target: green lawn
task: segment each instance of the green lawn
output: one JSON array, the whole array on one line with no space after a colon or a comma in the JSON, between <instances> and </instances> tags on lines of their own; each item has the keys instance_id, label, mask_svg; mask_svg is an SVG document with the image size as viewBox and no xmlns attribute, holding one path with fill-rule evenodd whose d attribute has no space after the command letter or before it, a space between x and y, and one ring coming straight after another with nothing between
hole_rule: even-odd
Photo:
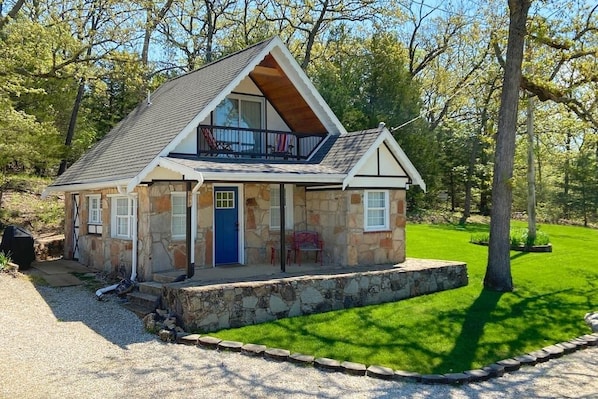
<instances>
[{"instance_id":1,"label":"green lawn","mask_svg":"<svg viewBox=\"0 0 598 399\"><path fill-rule=\"evenodd\" d=\"M407 229L407 255L411 257L466 261L468 266L469 286L458 289L392 303L280 320L269 323L218 332L214 335L224 339L255 343L313 355L426 373L444 373L481 367L501 359L531 351L590 332L583 319L584 314L598 309L598 231L579 227L544 225L540 229L549 234L554 252L538 254L512 252L512 271L516 290L512 293L497 293L483 290L482 284L487 258L487 248L468 243L472 232L488 229L483 225L469 225L465 228L449 225L409 225Z\"/></svg>"}]
</instances>

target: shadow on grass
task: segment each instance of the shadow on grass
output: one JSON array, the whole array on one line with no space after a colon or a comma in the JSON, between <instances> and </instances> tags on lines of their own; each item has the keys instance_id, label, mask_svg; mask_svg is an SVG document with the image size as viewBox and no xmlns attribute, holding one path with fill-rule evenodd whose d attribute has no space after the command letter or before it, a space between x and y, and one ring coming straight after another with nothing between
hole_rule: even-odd
<instances>
[{"instance_id":1,"label":"shadow on grass","mask_svg":"<svg viewBox=\"0 0 598 399\"><path fill-rule=\"evenodd\" d=\"M448 370L455 364L455 357L460 364L472 364L476 358L476 351L480 340L484 332L484 328L491 318L491 313L495 310L500 299L504 293L483 289L478 297L466 311L461 330L450 353L445 356L442 363L436 367L435 372L445 373Z\"/></svg>"},{"instance_id":2,"label":"shadow on grass","mask_svg":"<svg viewBox=\"0 0 598 399\"><path fill-rule=\"evenodd\" d=\"M489 232L489 225L481 223L467 223L464 225L458 224L445 223L447 224L438 224L430 225L429 224L430 228L442 230L455 231L465 232L470 233L474 233Z\"/></svg>"},{"instance_id":3,"label":"shadow on grass","mask_svg":"<svg viewBox=\"0 0 598 399\"><path fill-rule=\"evenodd\" d=\"M529 252L518 252L516 253L515 253L510 256L510 260L512 261L521 257L525 256L529 254Z\"/></svg>"}]
</instances>

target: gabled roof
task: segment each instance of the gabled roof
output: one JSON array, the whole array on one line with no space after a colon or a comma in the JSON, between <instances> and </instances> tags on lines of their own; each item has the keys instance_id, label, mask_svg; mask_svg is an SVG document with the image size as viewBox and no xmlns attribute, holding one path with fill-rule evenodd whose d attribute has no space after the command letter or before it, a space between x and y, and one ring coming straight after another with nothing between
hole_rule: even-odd
<instances>
[{"instance_id":1,"label":"gabled roof","mask_svg":"<svg viewBox=\"0 0 598 399\"><path fill-rule=\"evenodd\" d=\"M253 72L259 73L268 68L263 66L258 67L262 61L268 66L275 61L281 76L292 83L304 106L312 107L320 126L334 135L344 131L342 126L281 41L275 37L206 65L199 69L166 82L151 95L151 103L143 102L88 151L49 187L56 191L67 186L72 189L77 185L103 185L129 183L144 172L155 167L158 158L165 155L193 129L246 77Z\"/></svg>"},{"instance_id":2,"label":"gabled roof","mask_svg":"<svg viewBox=\"0 0 598 399\"><path fill-rule=\"evenodd\" d=\"M197 180L220 180L271 181L334 185L345 188L351 185L351 181L364 170L364 163L384 144L391 163L400 165L401 179L405 184L416 184L426 188L419 174L386 128L382 125L375 129L346 133L341 124L279 38L273 38L221 59L192 72L166 82L151 95L151 102L143 102L86 153L50 186L45 191L72 191L124 186L129 193L139 184L148 180L154 170L163 168ZM216 107L230 93L248 76L274 104L279 106L278 113L288 113L287 123L309 125L312 132L325 131L328 136L308 161L264 160L252 160L232 158L219 158L199 160L182 159L168 156ZM285 93L297 101L282 100Z\"/></svg>"}]
</instances>

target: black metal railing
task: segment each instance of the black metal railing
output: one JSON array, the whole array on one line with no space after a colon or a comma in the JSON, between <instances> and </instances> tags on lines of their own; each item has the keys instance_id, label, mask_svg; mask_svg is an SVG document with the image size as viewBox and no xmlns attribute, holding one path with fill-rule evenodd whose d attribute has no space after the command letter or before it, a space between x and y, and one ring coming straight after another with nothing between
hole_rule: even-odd
<instances>
[{"instance_id":1,"label":"black metal railing","mask_svg":"<svg viewBox=\"0 0 598 399\"><path fill-rule=\"evenodd\" d=\"M289 159L300 160L307 159L325 137L324 135L277 131L264 129L256 129L203 125L199 125L197 129L198 145L198 156L228 157L270 159Z\"/></svg>"}]
</instances>

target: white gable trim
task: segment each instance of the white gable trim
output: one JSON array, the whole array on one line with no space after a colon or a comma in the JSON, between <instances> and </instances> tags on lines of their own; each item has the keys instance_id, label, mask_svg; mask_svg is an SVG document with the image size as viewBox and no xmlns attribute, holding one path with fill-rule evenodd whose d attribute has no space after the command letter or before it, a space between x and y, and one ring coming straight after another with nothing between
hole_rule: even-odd
<instances>
[{"instance_id":1,"label":"white gable trim","mask_svg":"<svg viewBox=\"0 0 598 399\"><path fill-rule=\"evenodd\" d=\"M425 192L426 188L425 183L419 173L386 127L384 127L380 132L380 134L376 140L349 172L343 182L343 190L347 188L355 179L357 174L363 168L365 164L383 143L385 143L389 149L398 160L402 168L411 180L412 184L420 186Z\"/></svg>"},{"instance_id":2,"label":"white gable trim","mask_svg":"<svg viewBox=\"0 0 598 399\"><path fill-rule=\"evenodd\" d=\"M131 192L158 164L160 158L166 156L177 148L177 147L186 137L194 132L198 124L210 115L217 105L229 95L268 54L272 54L300 94L312 108L317 117L331 134L346 133L345 129L304 72L279 37L274 37L267 46L250 61L246 66L205 108L201 110L153 160L136 176L127 184L127 191Z\"/></svg>"},{"instance_id":3,"label":"white gable trim","mask_svg":"<svg viewBox=\"0 0 598 399\"><path fill-rule=\"evenodd\" d=\"M102 181L87 183L79 183L63 185L53 185L46 187L42 193L42 198L45 199L49 194L57 192L70 192L87 191L103 189L108 188L112 188L126 185L130 180L110 180L108 181Z\"/></svg>"},{"instance_id":4,"label":"white gable trim","mask_svg":"<svg viewBox=\"0 0 598 399\"><path fill-rule=\"evenodd\" d=\"M136 176L135 176L127 186L127 191L132 191L159 163L161 158L167 156L170 152L174 151L179 144L190 134L194 132L198 124L210 115L210 114L222 100L234 90L241 82L272 49L276 45L281 44L280 39L273 40L250 62L247 65L208 105L202 109L152 161Z\"/></svg>"},{"instance_id":5,"label":"white gable trim","mask_svg":"<svg viewBox=\"0 0 598 399\"><path fill-rule=\"evenodd\" d=\"M345 128L323 98L287 48L278 37L274 39L277 45L271 53L278 63L282 66L284 71L295 87L310 106L318 118L324 125L328 132L332 134L339 134L346 133Z\"/></svg>"}]
</instances>

